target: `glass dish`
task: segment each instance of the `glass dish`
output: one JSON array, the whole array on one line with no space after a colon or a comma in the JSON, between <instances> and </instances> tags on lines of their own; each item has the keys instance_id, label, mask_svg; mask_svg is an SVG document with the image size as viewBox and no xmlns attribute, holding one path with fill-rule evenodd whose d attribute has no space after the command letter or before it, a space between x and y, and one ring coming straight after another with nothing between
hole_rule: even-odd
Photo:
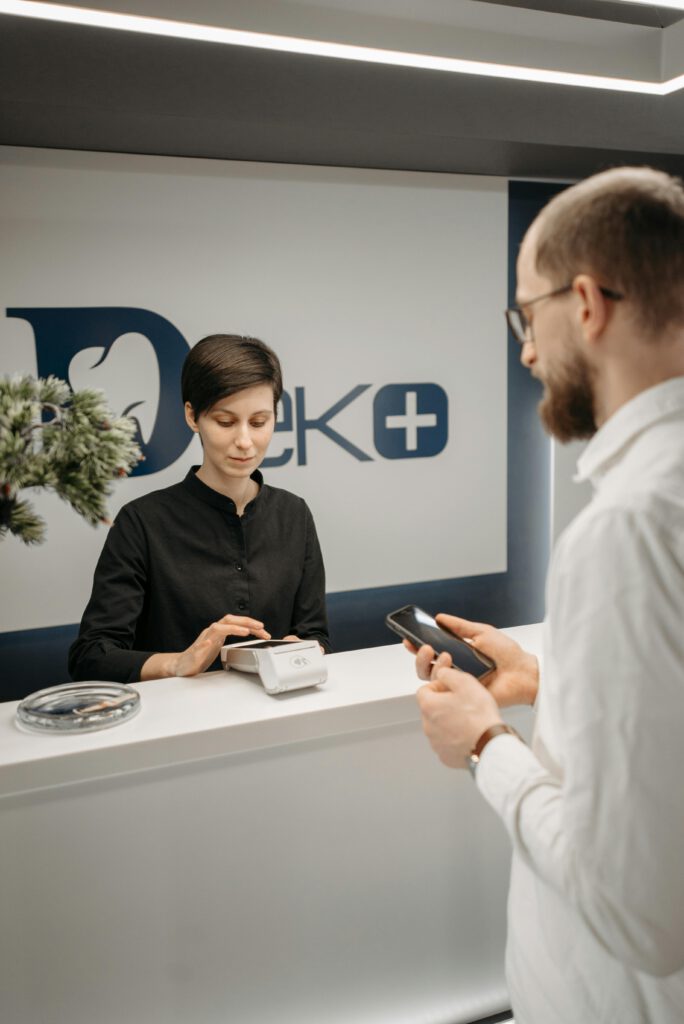
<instances>
[{"instance_id":1,"label":"glass dish","mask_svg":"<svg viewBox=\"0 0 684 1024\"><path fill-rule=\"evenodd\" d=\"M86 682L60 685L38 691L25 698L18 706L16 713L17 722L21 727L40 732L65 733L86 732L109 728L128 720L140 710L140 695L133 687L123 684L104 682Z\"/></svg>"}]
</instances>

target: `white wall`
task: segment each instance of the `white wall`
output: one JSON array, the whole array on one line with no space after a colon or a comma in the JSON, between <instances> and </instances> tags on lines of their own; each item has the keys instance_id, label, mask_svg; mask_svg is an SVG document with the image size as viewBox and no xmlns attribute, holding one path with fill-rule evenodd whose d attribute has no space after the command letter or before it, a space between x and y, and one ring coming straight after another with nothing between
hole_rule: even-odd
<instances>
[{"instance_id":1,"label":"white wall","mask_svg":"<svg viewBox=\"0 0 684 1024\"><path fill-rule=\"evenodd\" d=\"M317 418L358 384L368 388L329 423L371 459L359 461L316 429L307 430L308 462L267 470L267 481L304 495L315 514L332 591L499 572L506 569L506 335L501 311L506 303L506 180L478 177L302 167L4 148L0 153L0 294L3 308L133 307L151 311L168 319L190 344L215 331L252 333L271 343L283 360L286 389L305 388L306 417ZM104 539L104 527L94 531L52 495L36 495L35 504L48 518L48 542L30 550L11 537L0 544L0 571L12 581L13 599L1 610L0 631L77 622L88 597L93 568ZM136 400L145 440L154 430L163 358L140 330L119 336L101 365L102 341L96 337L70 361L72 385L103 387L117 413ZM378 449L372 409L382 387L437 383L448 396L448 439L442 451L429 457L386 458ZM26 319L0 319L0 372L36 371L34 331ZM111 511L145 491L175 483L201 455L195 444L160 472L117 483ZM296 431L275 434L272 455L296 445ZM409 434L393 428L407 443Z\"/></svg>"}]
</instances>

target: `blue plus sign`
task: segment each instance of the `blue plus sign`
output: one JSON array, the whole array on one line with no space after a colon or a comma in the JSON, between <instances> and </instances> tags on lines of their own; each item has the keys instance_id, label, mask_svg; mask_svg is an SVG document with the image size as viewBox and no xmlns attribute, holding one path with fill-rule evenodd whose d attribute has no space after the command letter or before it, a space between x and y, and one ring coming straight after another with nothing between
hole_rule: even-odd
<instances>
[{"instance_id":1,"label":"blue plus sign","mask_svg":"<svg viewBox=\"0 0 684 1024\"><path fill-rule=\"evenodd\" d=\"M418 450L418 427L432 427L437 425L437 416L433 413L418 414L417 405L417 391L408 391L405 395L405 409L403 415L391 415L385 417L385 426L390 429L405 429L405 448L407 452L413 452Z\"/></svg>"},{"instance_id":2,"label":"blue plus sign","mask_svg":"<svg viewBox=\"0 0 684 1024\"><path fill-rule=\"evenodd\" d=\"M376 448L381 455L389 459L428 457L436 455L444 449L448 436L448 400L445 391L437 384L389 384L380 389L374 398L374 439Z\"/></svg>"}]
</instances>

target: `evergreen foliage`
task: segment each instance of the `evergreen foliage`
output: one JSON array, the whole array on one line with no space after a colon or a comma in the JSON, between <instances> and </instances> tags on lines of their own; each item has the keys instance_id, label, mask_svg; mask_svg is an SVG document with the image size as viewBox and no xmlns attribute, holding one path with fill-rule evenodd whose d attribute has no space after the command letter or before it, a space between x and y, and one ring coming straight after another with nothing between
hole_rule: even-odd
<instances>
[{"instance_id":1,"label":"evergreen foliage","mask_svg":"<svg viewBox=\"0 0 684 1024\"><path fill-rule=\"evenodd\" d=\"M67 383L52 376L41 380L28 376L0 377L0 541L9 531L28 544L41 543L45 535L45 523L19 491L32 487L52 489L90 524L107 523L106 499L112 492L114 478L127 476L143 455L134 438L137 426L129 417L114 418L101 391L90 389L72 392Z\"/></svg>"}]
</instances>

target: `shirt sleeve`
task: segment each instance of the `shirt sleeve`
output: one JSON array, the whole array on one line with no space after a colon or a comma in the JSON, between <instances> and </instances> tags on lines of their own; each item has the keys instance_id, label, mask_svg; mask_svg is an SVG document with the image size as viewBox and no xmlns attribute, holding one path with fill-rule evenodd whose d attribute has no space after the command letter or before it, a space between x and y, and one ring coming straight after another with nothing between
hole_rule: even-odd
<instances>
[{"instance_id":1,"label":"shirt sleeve","mask_svg":"<svg viewBox=\"0 0 684 1024\"><path fill-rule=\"evenodd\" d=\"M533 752L511 737L498 737L485 748L478 772L478 786L506 824L516 850L533 871L571 903L599 942L616 958L652 975L665 976L684 967L684 913L681 895L681 874L684 861L684 787L682 780L684 737L684 551L681 533L637 512L605 509L562 545L550 575L548 597L550 643L545 662L544 694L561 740L563 778L552 777Z\"/></svg>"},{"instance_id":2,"label":"shirt sleeve","mask_svg":"<svg viewBox=\"0 0 684 1024\"><path fill-rule=\"evenodd\" d=\"M325 577L324 564L313 518L308 506L304 505L306 518L306 539L304 563L301 580L295 597L291 630L293 634L305 639L316 639L329 654L331 650L328 627L325 594Z\"/></svg>"},{"instance_id":3,"label":"shirt sleeve","mask_svg":"<svg viewBox=\"0 0 684 1024\"><path fill-rule=\"evenodd\" d=\"M124 506L109 532L95 570L92 593L81 622L78 636L69 651L69 672L75 681L91 679L129 683L139 681L142 666L152 653L133 649L138 621L143 611L148 577L148 552L144 531L136 513Z\"/></svg>"}]
</instances>

